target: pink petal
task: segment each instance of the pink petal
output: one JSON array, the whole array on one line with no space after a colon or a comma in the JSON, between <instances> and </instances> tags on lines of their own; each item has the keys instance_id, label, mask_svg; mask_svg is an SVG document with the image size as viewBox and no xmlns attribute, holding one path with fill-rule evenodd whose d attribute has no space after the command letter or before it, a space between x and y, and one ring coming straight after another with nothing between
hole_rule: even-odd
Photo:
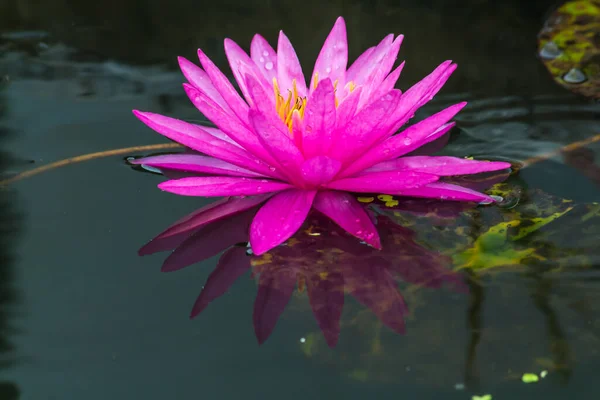
<instances>
[{"instance_id":1,"label":"pink petal","mask_svg":"<svg viewBox=\"0 0 600 400\"><path fill-rule=\"evenodd\" d=\"M202 129L217 138L223 140L236 146L241 148L241 146L222 131L220 129L207 126L202 126Z\"/></svg>"},{"instance_id":2,"label":"pink petal","mask_svg":"<svg viewBox=\"0 0 600 400\"><path fill-rule=\"evenodd\" d=\"M411 157L404 157L394 160L381 163L374 166L362 172L365 173L381 171L404 170L411 170L417 172L427 173L439 176L450 176L475 174L506 169L511 167L510 163L502 162L496 162L480 161L454 157L442 156L433 157L429 156L413 156Z\"/></svg>"},{"instance_id":3,"label":"pink petal","mask_svg":"<svg viewBox=\"0 0 600 400\"><path fill-rule=\"evenodd\" d=\"M208 97L191 86L184 84L184 88L188 96L192 102L202 113L225 133L249 152L262 160L272 166L277 166L276 162L273 158L264 148L256 135L237 119L230 116L225 113L213 102ZM248 121L247 111L244 119Z\"/></svg>"},{"instance_id":4,"label":"pink petal","mask_svg":"<svg viewBox=\"0 0 600 400\"><path fill-rule=\"evenodd\" d=\"M369 48L362 53L357 58L348 69L346 72L346 82L351 82L349 81L355 82L358 76L360 76L363 69L368 63L370 59L372 54L375 50L377 46L374 46ZM389 38L388 36L383 40L388 40Z\"/></svg>"},{"instance_id":5,"label":"pink petal","mask_svg":"<svg viewBox=\"0 0 600 400\"><path fill-rule=\"evenodd\" d=\"M293 90L293 80L295 80L299 97L306 97L307 93L306 83L298 57L291 43L283 31L280 31L277 50L277 76L279 87L283 94Z\"/></svg>"},{"instance_id":6,"label":"pink petal","mask_svg":"<svg viewBox=\"0 0 600 400\"><path fill-rule=\"evenodd\" d=\"M467 201L490 203L496 201L491 197L473 190L446 183L439 182L437 183L431 183L417 188L401 190L398 194L405 196L425 198L435 198L444 200Z\"/></svg>"},{"instance_id":7,"label":"pink petal","mask_svg":"<svg viewBox=\"0 0 600 400\"><path fill-rule=\"evenodd\" d=\"M364 241L373 247L381 250L381 244L377 230L365 209L354 197L348 193L333 191L320 191L315 198L313 205L315 209L319 211L331 219L350 234Z\"/></svg>"},{"instance_id":8,"label":"pink petal","mask_svg":"<svg viewBox=\"0 0 600 400\"><path fill-rule=\"evenodd\" d=\"M297 110L294 110L292 114L292 138L297 147L301 152L303 151L302 144L304 132L304 123L302 118Z\"/></svg>"},{"instance_id":9,"label":"pink petal","mask_svg":"<svg viewBox=\"0 0 600 400\"><path fill-rule=\"evenodd\" d=\"M296 286L296 274L292 273L286 269L271 269L261 273L258 284L258 291L255 299L253 315L253 321L256 338L261 345L270 335L275 327L280 315L284 310L288 303Z\"/></svg>"},{"instance_id":10,"label":"pink petal","mask_svg":"<svg viewBox=\"0 0 600 400\"><path fill-rule=\"evenodd\" d=\"M307 102L304 114L304 128L302 146L303 152L306 158L310 158L319 155L324 155L328 153L333 141L333 132L335 128L336 120L336 110L334 88L331 79L327 78L319 81L318 86L310 96Z\"/></svg>"},{"instance_id":11,"label":"pink petal","mask_svg":"<svg viewBox=\"0 0 600 400\"><path fill-rule=\"evenodd\" d=\"M289 132L281 120L276 116L270 115L266 115L252 109L249 114L250 121L262 144L282 168L280 172L284 174L292 181L298 182L299 178L300 169L304 161L304 157L293 141L290 137Z\"/></svg>"},{"instance_id":12,"label":"pink petal","mask_svg":"<svg viewBox=\"0 0 600 400\"><path fill-rule=\"evenodd\" d=\"M344 162L353 158L359 155L374 144L380 138L382 131L380 127L385 125L390 116L390 112L395 108L401 96L399 90L394 90L372 103L361 111L343 128L335 134L335 141L330 153L331 156Z\"/></svg>"},{"instance_id":13,"label":"pink petal","mask_svg":"<svg viewBox=\"0 0 600 400\"><path fill-rule=\"evenodd\" d=\"M274 78L277 76L277 53L261 35L256 34L251 43L250 55L252 59L268 82L272 83Z\"/></svg>"},{"instance_id":14,"label":"pink petal","mask_svg":"<svg viewBox=\"0 0 600 400\"><path fill-rule=\"evenodd\" d=\"M258 256L283 243L293 235L302 225L311 207L316 191L304 190L287 190L272 197L257 213L250 227L250 241L253 252Z\"/></svg>"},{"instance_id":15,"label":"pink petal","mask_svg":"<svg viewBox=\"0 0 600 400\"><path fill-rule=\"evenodd\" d=\"M420 173L409 171L390 171L388 172L377 172L363 175L358 177L336 180L323 186L332 189L363 193L372 193L374 192L386 194L393 194L407 189L414 188L437 181L438 177L434 175Z\"/></svg>"},{"instance_id":16,"label":"pink petal","mask_svg":"<svg viewBox=\"0 0 600 400\"><path fill-rule=\"evenodd\" d=\"M227 103L215 87L206 72L188 60L183 57L178 57L178 61L183 74L191 85L203 92L212 100L228 113L233 114L233 112Z\"/></svg>"},{"instance_id":17,"label":"pink petal","mask_svg":"<svg viewBox=\"0 0 600 400\"><path fill-rule=\"evenodd\" d=\"M171 169L209 174L236 176L249 177L265 177L264 175L248 170L215 158L200 155L186 154L173 154L171 155L163 155L147 157L131 161L132 164L145 165L157 168Z\"/></svg>"},{"instance_id":18,"label":"pink petal","mask_svg":"<svg viewBox=\"0 0 600 400\"><path fill-rule=\"evenodd\" d=\"M209 276L204 286L200 295L197 299L193 307L190 318L194 318L199 314L207 307L209 303L226 293L233 283L247 271L250 267L250 258L246 253L246 248L234 247L223 254L219 260L217 266Z\"/></svg>"},{"instance_id":19,"label":"pink petal","mask_svg":"<svg viewBox=\"0 0 600 400\"><path fill-rule=\"evenodd\" d=\"M257 82L264 87L270 87L272 91L272 82L266 82L258 67L254 62L239 45L230 39L225 39L224 44L225 52L229 62L230 67L239 86L247 101L250 102L250 97L246 84L245 75L252 75L256 82Z\"/></svg>"},{"instance_id":20,"label":"pink petal","mask_svg":"<svg viewBox=\"0 0 600 400\"><path fill-rule=\"evenodd\" d=\"M235 114L243 123L247 123L247 118L248 106L239 95L229 80L207 56L198 48L198 56L204 70L210 78L214 86Z\"/></svg>"},{"instance_id":21,"label":"pink petal","mask_svg":"<svg viewBox=\"0 0 600 400\"><path fill-rule=\"evenodd\" d=\"M162 190L172 193L185 196L201 196L206 197L229 196L248 196L275 192L287 189L291 187L290 185L285 183L263 179L258 179L231 177L188 177L183 179L164 181L157 186Z\"/></svg>"},{"instance_id":22,"label":"pink petal","mask_svg":"<svg viewBox=\"0 0 600 400\"><path fill-rule=\"evenodd\" d=\"M359 103L359 108L362 108L362 106L369 103L375 99L373 95L380 87L382 83L391 70L396 60L403 39L403 35L399 35L389 46L382 46L380 51L378 46L373 54L372 64L370 65L371 69L364 77L364 79L358 79L356 83L364 86L368 89L363 94ZM388 92L380 92L384 94Z\"/></svg>"},{"instance_id":23,"label":"pink petal","mask_svg":"<svg viewBox=\"0 0 600 400\"><path fill-rule=\"evenodd\" d=\"M394 34L390 34L384 37L368 56L363 59L363 56L359 57L349 69L346 73L346 82L352 81L357 85L369 85L372 79L374 73L379 68L379 64L383 62L390 51L394 42ZM360 64L356 67L354 66L361 60Z\"/></svg>"},{"instance_id":24,"label":"pink petal","mask_svg":"<svg viewBox=\"0 0 600 400\"><path fill-rule=\"evenodd\" d=\"M270 170L268 165L243 149L217 138L198 126L179 120L152 113L142 112L134 110L134 115L150 128L172 140L199 152L221 159L230 163L268 176L279 177L280 175Z\"/></svg>"},{"instance_id":25,"label":"pink petal","mask_svg":"<svg viewBox=\"0 0 600 400\"><path fill-rule=\"evenodd\" d=\"M307 291L311 308L319 326L324 336L329 347L334 347L338 342L340 331L340 320L344 303L344 282L343 275L339 272L331 272L327 270L322 271L316 270L314 273L308 276L306 281ZM327 274L324 280L318 272L323 272Z\"/></svg>"},{"instance_id":26,"label":"pink petal","mask_svg":"<svg viewBox=\"0 0 600 400\"><path fill-rule=\"evenodd\" d=\"M337 132L341 132L342 130L350 121L355 115L358 108L358 103L361 97L362 87L357 87L344 98L339 104L337 108L336 123L336 128Z\"/></svg>"},{"instance_id":27,"label":"pink petal","mask_svg":"<svg viewBox=\"0 0 600 400\"><path fill-rule=\"evenodd\" d=\"M236 197L219 200L208 205L192 213L177 221L155 238L160 239L166 238L183 233L188 233L206 224L222 219L251 208L265 201L273 195L271 193L248 197Z\"/></svg>"},{"instance_id":28,"label":"pink petal","mask_svg":"<svg viewBox=\"0 0 600 400\"><path fill-rule=\"evenodd\" d=\"M348 58L348 46L345 22L343 18L339 17L336 21L330 33L326 39L322 48L317 58L311 80L318 74L318 82L328 78L333 82L338 81L338 84L341 88L345 83L345 74ZM313 88L312 83L309 87Z\"/></svg>"},{"instance_id":29,"label":"pink petal","mask_svg":"<svg viewBox=\"0 0 600 400\"><path fill-rule=\"evenodd\" d=\"M312 186L317 187L322 184L331 181L339 171L341 167L341 163L339 161L326 156L319 156L306 160L301 167L301 173L304 180Z\"/></svg>"},{"instance_id":30,"label":"pink petal","mask_svg":"<svg viewBox=\"0 0 600 400\"><path fill-rule=\"evenodd\" d=\"M252 209L206 225L191 235L167 257L162 266L161 272L170 272L175 271L217 255L235 244L248 241L248 228L256 209Z\"/></svg>"},{"instance_id":31,"label":"pink petal","mask_svg":"<svg viewBox=\"0 0 600 400\"><path fill-rule=\"evenodd\" d=\"M403 131L376 145L358 158L341 173L339 177L344 177L353 175L380 162L396 158L408 153L436 139L446 133L453 125L444 126L444 124L456 115L466 104L466 101L449 107L409 127Z\"/></svg>"},{"instance_id":32,"label":"pink petal","mask_svg":"<svg viewBox=\"0 0 600 400\"><path fill-rule=\"evenodd\" d=\"M265 89L257 80L253 75L249 74L244 76L245 82L250 100L252 104L252 109L257 110L266 115L269 115L279 119L278 115L275 108L275 101L271 87L271 92L267 92ZM281 120L281 124L287 130Z\"/></svg>"},{"instance_id":33,"label":"pink petal","mask_svg":"<svg viewBox=\"0 0 600 400\"><path fill-rule=\"evenodd\" d=\"M405 64L403 61L397 68L384 79L382 83L375 88L370 97L369 101L372 101L394 89L397 82Z\"/></svg>"},{"instance_id":34,"label":"pink petal","mask_svg":"<svg viewBox=\"0 0 600 400\"><path fill-rule=\"evenodd\" d=\"M431 100L443 86L456 68L456 64L452 64L451 61L446 61L436 68L432 73L410 88L404 93L400 101L396 110L394 110L391 120L397 121L391 127L389 131L390 136L394 133L410 119L419 108Z\"/></svg>"}]
</instances>

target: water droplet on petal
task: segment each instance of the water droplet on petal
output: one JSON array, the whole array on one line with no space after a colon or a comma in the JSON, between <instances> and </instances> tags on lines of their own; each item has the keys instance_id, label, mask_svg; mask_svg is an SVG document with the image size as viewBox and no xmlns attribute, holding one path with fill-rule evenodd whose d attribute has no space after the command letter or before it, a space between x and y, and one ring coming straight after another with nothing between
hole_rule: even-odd
<instances>
[{"instance_id":1,"label":"water droplet on petal","mask_svg":"<svg viewBox=\"0 0 600 400\"><path fill-rule=\"evenodd\" d=\"M356 235L360 235L364 232L362 230L358 230L357 232L356 230Z\"/></svg>"},{"instance_id":2,"label":"water droplet on petal","mask_svg":"<svg viewBox=\"0 0 600 400\"><path fill-rule=\"evenodd\" d=\"M262 63L264 63L265 59L262 57L260 57L259 61Z\"/></svg>"},{"instance_id":3,"label":"water droplet on petal","mask_svg":"<svg viewBox=\"0 0 600 400\"><path fill-rule=\"evenodd\" d=\"M330 73L331 71L331 67L327 67L325 71L326 73Z\"/></svg>"},{"instance_id":4,"label":"water droplet on petal","mask_svg":"<svg viewBox=\"0 0 600 400\"><path fill-rule=\"evenodd\" d=\"M269 170L273 172L277 171L276 170L276 168L272 166L268 168L270 169Z\"/></svg>"},{"instance_id":5,"label":"water droplet on petal","mask_svg":"<svg viewBox=\"0 0 600 400\"><path fill-rule=\"evenodd\" d=\"M265 69L270 70L273 68L273 63L269 61L269 63L268 61L265 65Z\"/></svg>"},{"instance_id":6,"label":"water droplet on petal","mask_svg":"<svg viewBox=\"0 0 600 400\"><path fill-rule=\"evenodd\" d=\"M262 54L264 54L262 55L266 57L269 56L269 52L265 50L265 52L264 50Z\"/></svg>"},{"instance_id":7,"label":"water droplet on petal","mask_svg":"<svg viewBox=\"0 0 600 400\"><path fill-rule=\"evenodd\" d=\"M406 145L408 145L412 144L412 138L407 136L403 139L403 143Z\"/></svg>"}]
</instances>

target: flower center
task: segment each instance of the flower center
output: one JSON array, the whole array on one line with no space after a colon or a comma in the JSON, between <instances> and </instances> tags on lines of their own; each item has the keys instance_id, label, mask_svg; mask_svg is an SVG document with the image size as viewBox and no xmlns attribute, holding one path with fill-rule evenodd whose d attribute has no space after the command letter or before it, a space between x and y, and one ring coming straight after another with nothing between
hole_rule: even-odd
<instances>
[{"instance_id":1,"label":"flower center","mask_svg":"<svg viewBox=\"0 0 600 400\"><path fill-rule=\"evenodd\" d=\"M275 97L275 109L280 118L292 134L293 118L293 114L297 112L300 119L303 119L307 101L307 97L299 97L297 89L296 80L292 80L292 90L288 90L287 96L284 96L281 92L276 78L273 78L273 85ZM351 81L346 84L347 93L351 93L355 89L356 85ZM314 88L315 90L319 84L318 73L314 75L313 82ZM334 92L336 94L338 82L337 79L333 84ZM337 109L339 103L338 95L335 95L335 105Z\"/></svg>"},{"instance_id":2,"label":"flower center","mask_svg":"<svg viewBox=\"0 0 600 400\"><path fill-rule=\"evenodd\" d=\"M275 95L275 103L276 111L291 133L292 129L292 116L294 111L298 112L300 117L303 118L306 105L306 98L298 96L298 93L296 84L296 80L292 80L292 90L288 90L287 98L283 96L278 85L276 78L273 78L273 84Z\"/></svg>"}]
</instances>

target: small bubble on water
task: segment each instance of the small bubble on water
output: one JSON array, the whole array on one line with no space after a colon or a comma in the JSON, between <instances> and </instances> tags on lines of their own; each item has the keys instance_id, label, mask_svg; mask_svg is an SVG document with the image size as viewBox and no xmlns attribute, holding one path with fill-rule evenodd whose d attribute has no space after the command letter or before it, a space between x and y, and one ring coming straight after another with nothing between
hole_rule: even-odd
<instances>
[{"instance_id":1,"label":"small bubble on water","mask_svg":"<svg viewBox=\"0 0 600 400\"><path fill-rule=\"evenodd\" d=\"M559 57L563 53L555 42L551 41L548 41L542 48L539 54L541 58L548 59L554 59Z\"/></svg>"},{"instance_id":2,"label":"small bubble on water","mask_svg":"<svg viewBox=\"0 0 600 400\"><path fill-rule=\"evenodd\" d=\"M306 341L307 340L303 337L301 338L300 339L300 343L305 343Z\"/></svg>"},{"instance_id":3,"label":"small bubble on water","mask_svg":"<svg viewBox=\"0 0 600 400\"><path fill-rule=\"evenodd\" d=\"M268 61L265 65L265 69L269 70L273 69L273 63L269 61L269 63Z\"/></svg>"}]
</instances>

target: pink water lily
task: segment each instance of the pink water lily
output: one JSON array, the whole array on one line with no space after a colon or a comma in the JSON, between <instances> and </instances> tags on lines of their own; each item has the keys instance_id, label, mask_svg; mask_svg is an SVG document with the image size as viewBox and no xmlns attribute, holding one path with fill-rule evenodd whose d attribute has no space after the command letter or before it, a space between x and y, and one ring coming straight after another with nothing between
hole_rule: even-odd
<instances>
[{"instance_id":1,"label":"pink water lily","mask_svg":"<svg viewBox=\"0 0 600 400\"><path fill-rule=\"evenodd\" d=\"M444 62L422 80L403 93L395 87L404 63L393 69L403 36L388 35L377 45L368 49L347 69L348 55L345 21L339 17L323 46L307 83L294 48L284 33L280 32L276 52L260 34L253 37L249 55L230 39L225 39L225 51L242 97L230 81L200 49L198 55L202 68L183 58L178 59L188 83L183 86L191 101L217 128L208 128L153 113L134 111L135 115L150 128L200 154L175 154L143 158L134 162L165 170L189 171L190 176L166 181L158 185L161 190L185 196L241 196L236 206L229 204L226 211L217 206L195 216L205 222L239 213L264 201L250 225L250 243L255 254L262 254L286 241L299 229L312 207L323 213L351 234L377 248L381 246L375 226L361 204L346 192L383 194L462 201L493 202L491 197L473 190L438 181L442 177L508 169L511 164L449 157L404 156L443 136L453 127L451 120L467 103L462 102L449 107L398 133L398 129L412 117L416 110L434 97L457 67L450 61ZM169 229L162 236L169 237Z\"/></svg>"}]
</instances>

